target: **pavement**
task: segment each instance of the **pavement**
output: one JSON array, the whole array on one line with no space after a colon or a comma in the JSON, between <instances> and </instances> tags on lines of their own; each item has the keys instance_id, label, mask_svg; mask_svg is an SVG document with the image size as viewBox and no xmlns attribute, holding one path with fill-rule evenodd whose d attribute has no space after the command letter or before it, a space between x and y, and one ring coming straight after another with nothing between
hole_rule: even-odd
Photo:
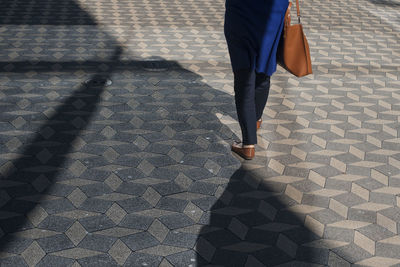
<instances>
[{"instance_id":1,"label":"pavement","mask_svg":"<svg viewBox=\"0 0 400 267\"><path fill-rule=\"evenodd\" d=\"M280 68L274 75L254 160L243 161L230 152L229 144L240 137L233 99L232 75L223 32L224 0L30 0L2 0L0 4L0 266L248 266L400 266L400 103L400 2L396 0L356 0L301 1L302 21L311 49L314 74L303 78L296 78Z\"/></svg>"}]
</instances>

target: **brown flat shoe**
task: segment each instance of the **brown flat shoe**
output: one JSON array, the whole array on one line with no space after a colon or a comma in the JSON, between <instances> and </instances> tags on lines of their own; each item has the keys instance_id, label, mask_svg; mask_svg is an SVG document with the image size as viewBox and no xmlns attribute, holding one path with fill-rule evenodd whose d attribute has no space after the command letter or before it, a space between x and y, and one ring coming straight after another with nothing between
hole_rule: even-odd
<instances>
[{"instance_id":1,"label":"brown flat shoe","mask_svg":"<svg viewBox=\"0 0 400 267\"><path fill-rule=\"evenodd\" d=\"M242 144L240 143L236 143L231 146L231 150L243 158L247 160L250 160L254 158L255 156L255 148L253 147L242 147Z\"/></svg>"},{"instance_id":2,"label":"brown flat shoe","mask_svg":"<svg viewBox=\"0 0 400 267\"><path fill-rule=\"evenodd\" d=\"M262 119L258 120L257 119L256 129L259 130L261 126L262 122Z\"/></svg>"}]
</instances>

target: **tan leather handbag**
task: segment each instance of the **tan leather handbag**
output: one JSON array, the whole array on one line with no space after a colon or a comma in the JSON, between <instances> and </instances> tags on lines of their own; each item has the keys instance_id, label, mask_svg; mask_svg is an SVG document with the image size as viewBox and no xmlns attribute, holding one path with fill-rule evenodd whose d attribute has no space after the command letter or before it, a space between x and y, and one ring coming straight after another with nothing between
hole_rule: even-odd
<instances>
[{"instance_id":1,"label":"tan leather handbag","mask_svg":"<svg viewBox=\"0 0 400 267\"><path fill-rule=\"evenodd\" d=\"M291 73L298 77L305 76L312 73L312 68L309 47L305 34L304 34L302 25L300 21L300 13L299 0L296 0L296 4L298 20L298 24L291 25L291 17L290 10L292 3L290 2L284 18L284 27L278 49L278 63L287 70Z\"/></svg>"}]
</instances>

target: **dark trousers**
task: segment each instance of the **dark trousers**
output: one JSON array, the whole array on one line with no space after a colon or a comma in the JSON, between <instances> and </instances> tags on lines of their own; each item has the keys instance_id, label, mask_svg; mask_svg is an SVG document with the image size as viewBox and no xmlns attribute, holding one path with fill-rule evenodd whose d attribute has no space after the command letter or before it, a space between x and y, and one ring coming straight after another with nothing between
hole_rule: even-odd
<instances>
[{"instance_id":1,"label":"dark trousers","mask_svg":"<svg viewBox=\"0 0 400 267\"><path fill-rule=\"evenodd\" d=\"M242 141L244 145L257 144L256 125L256 121L260 119L266 104L269 92L270 84L270 76L263 73L256 73L255 70L247 69L243 69L234 71L234 81L235 101L239 123L242 131Z\"/></svg>"}]
</instances>

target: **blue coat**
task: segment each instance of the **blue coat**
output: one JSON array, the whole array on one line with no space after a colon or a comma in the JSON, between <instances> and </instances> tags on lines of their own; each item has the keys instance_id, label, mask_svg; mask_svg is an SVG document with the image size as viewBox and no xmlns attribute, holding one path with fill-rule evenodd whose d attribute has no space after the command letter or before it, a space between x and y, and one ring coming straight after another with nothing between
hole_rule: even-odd
<instances>
[{"instance_id":1,"label":"blue coat","mask_svg":"<svg viewBox=\"0 0 400 267\"><path fill-rule=\"evenodd\" d=\"M276 70L276 54L278 45L283 27L284 16L288 6L288 0L226 0L226 8L224 29L232 65L233 71L246 68L255 69L257 72L272 75Z\"/></svg>"}]
</instances>

